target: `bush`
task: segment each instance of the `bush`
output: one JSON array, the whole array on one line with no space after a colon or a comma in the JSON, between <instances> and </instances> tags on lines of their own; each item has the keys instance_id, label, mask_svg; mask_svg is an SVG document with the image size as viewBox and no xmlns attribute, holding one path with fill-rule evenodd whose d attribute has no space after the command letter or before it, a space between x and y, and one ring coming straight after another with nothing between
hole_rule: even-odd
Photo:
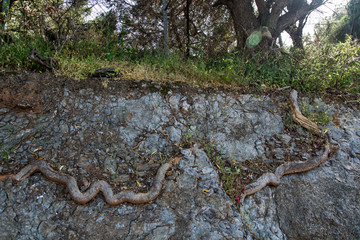
<instances>
[{"instance_id":1,"label":"bush","mask_svg":"<svg viewBox=\"0 0 360 240\"><path fill-rule=\"evenodd\" d=\"M90 40L83 39L75 43L70 42L62 48L61 52L56 53L52 46L39 37L12 37L12 41L3 43L0 49L0 67L40 71L46 70L41 66L32 62L26 56L31 52L26 43L37 48L40 54L45 57L55 57L60 64L60 70L56 73L75 78L84 78L98 68L111 66L129 73L129 77L145 79L166 79L172 81L177 80L189 82L197 85L222 84L234 86L252 85L273 88L288 86L307 92L340 90L357 93L360 88L360 53L359 44L348 37L345 42L335 44L320 42L306 46L305 50L293 49L288 53L278 50L255 54L249 57L245 57L240 54L226 54L221 57L208 59L199 57L184 58L182 53L173 53L167 58L161 51L147 50L137 51L131 48L125 48L119 39L105 41L93 31L94 37ZM126 67L133 69L128 71Z\"/></svg>"},{"instance_id":2,"label":"bush","mask_svg":"<svg viewBox=\"0 0 360 240\"><path fill-rule=\"evenodd\" d=\"M41 55L45 57L48 57L52 55L52 51L50 46L40 38L36 38L22 37L12 36L10 41L6 42L7 41L1 41L0 54L0 67L5 68L19 69L37 71L42 71L46 69L42 66L29 60L27 56L29 55L31 51L28 45L34 48L36 47Z\"/></svg>"},{"instance_id":3,"label":"bush","mask_svg":"<svg viewBox=\"0 0 360 240\"><path fill-rule=\"evenodd\" d=\"M324 91L333 89L342 90L353 92L359 89L360 79L360 48L359 44L348 37L345 42L336 44L321 42L306 47L306 56L301 62L299 70L301 84L303 89L309 91L318 91L316 90Z\"/></svg>"}]
</instances>

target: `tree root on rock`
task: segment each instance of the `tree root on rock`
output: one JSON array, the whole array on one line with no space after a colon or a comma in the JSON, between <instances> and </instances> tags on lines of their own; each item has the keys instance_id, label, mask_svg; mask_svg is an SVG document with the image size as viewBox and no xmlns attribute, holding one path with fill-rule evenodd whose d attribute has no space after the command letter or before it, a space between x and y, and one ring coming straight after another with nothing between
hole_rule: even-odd
<instances>
[{"instance_id":1,"label":"tree root on rock","mask_svg":"<svg viewBox=\"0 0 360 240\"><path fill-rule=\"evenodd\" d=\"M241 196L241 203L243 203L246 197L250 195L254 194L262 189L268 185L278 186L281 182L281 177L285 175L299 173L308 171L313 169L317 167L328 159L329 154L335 152L339 150L339 148L330 145L328 141L326 141L325 149L321 155L317 157L310 159L306 161L285 163L276 168L275 173L265 173L254 182L246 186L244 192ZM314 133L319 135L323 135L321 131L315 123L303 116L299 108L297 101L297 93L294 89L290 96L291 105L293 110L293 116L295 121L305 128Z\"/></svg>"},{"instance_id":2,"label":"tree root on rock","mask_svg":"<svg viewBox=\"0 0 360 240\"><path fill-rule=\"evenodd\" d=\"M164 180L166 172L171 168L172 163L166 163L159 168L156 175L151 189L146 193L136 193L132 191L122 191L114 195L111 187L106 181L98 181L92 184L88 190L83 193L79 190L78 186L74 177L64 174L55 172L45 161L41 160L30 164L21 169L17 174L0 176L0 181L1 181L8 177L17 181L24 180L35 172L40 172L47 178L52 181L66 185L69 191L71 198L76 202L80 204L84 204L92 200L101 191L103 194L107 203L111 205L117 205L126 202L137 204L146 203L152 201L158 197L162 188L162 181ZM328 159L329 154L338 150L339 149L332 146L326 141L325 149L321 155L306 161L285 163L276 168L275 173L266 173L254 182L246 186L245 190L241 197L242 204L246 197L259 191L268 185L276 186L280 184L282 176L290 174L305 172L313 169L317 167ZM295 121L305 128L317 134L322 134L321 131L315 123L303 116L299 109L297 101L297 92L294 90L291 94L290 100L293 111L293 116Z\"/></svg>"},{"instance_id":3,"label":"tree root on rock","mask_svg":"<svg viewBox=\"0 0 360 240\"><path fill-rule=\"evenodd\" d=\"M320 129L318 128L317 124L313 122L304 116L303 115L300 110L299 106L297 102L297 91L295 90L293 90L290 95L290 99L291 105L293 112L293 116L294 120L298 123L303 127L314 133L318 135L322 135L322 133Z\"/></svg>"},{"instance_id":4,"label":"tree root on rock","mask_svg":"<svg viewBox=\"0 0 360 240\"><path fill-rule=\"evenodd\" d=\"M306 161L292 162L283 164L276 168L275 173L266 173L264 174L254 182L246 186L244 192L241 196L241 202L243 202L246 197L255 193L259 191L268 185L278 186L281 182L281 177L285 175L299 173L308 171L314 169L327 160L330 153L336 151L331 149L329 143L326 143L324 152L320 156L310 159Z\"/></svg>"},{"instance_id":5,"label":"tree root on rock","mask_svg":"<svg viewBox=\"0 0 360 240\"><path fill-rule=\"evenodd\" d=\"M162 188L162 182L165 177L166 172L170 169L172 163L166 163L159 168L154 180L153 185L149 191L145 193L135 193L132 191L122 191L114 195L111 186L106 182L101 180L92 184L88 190L83 193L79 190L77 183L74 177L64 174L55 172L45 161L41 160L32 163L26 166L15 175L10 175L2 176L2 178L9 177L17 181L24 180L35 172L40 172L47 178L52 181L66 185L69 191L71 198L76 202L80 204L84 204L92 200L101 191L103 194L106 202L111 205L117 205L126 202L137 204L146 203L155 200L158 196Z\"/></svg>"}]
</instances>

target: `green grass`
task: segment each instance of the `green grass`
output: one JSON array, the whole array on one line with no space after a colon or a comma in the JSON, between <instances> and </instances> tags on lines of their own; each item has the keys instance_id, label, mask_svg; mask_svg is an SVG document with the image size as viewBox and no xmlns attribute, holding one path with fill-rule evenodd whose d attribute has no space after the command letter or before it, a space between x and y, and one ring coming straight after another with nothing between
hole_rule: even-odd
<instances>
[{"instance_id":1,"label":"green grass","mask_svg":"<svg viewBox=\"0 0 360 240\"><path fill-rule=\"evenodd\" d=\"M0 68L6 68L17 69L33 71L43 71L46 69L37 63L31 62L27 57L31 52L30 48L27 45L37 49L44 57L48 57L54 54L49 44L39 38L31 38L27 37L21 38L14 36L12 36L9 42L0 41L1 44L0 49Z\"/></svg>"},{"instance_id":2,"label":"green grass","mask_svg":"<svg viewBox=\"0 0 360 240\"><path fill-rule=\"evenodd\" d=\"M60 67L55 74L78 79L84 79L98 68L107 67L114 67L122 73L122 78L131 79L169 81L180 81L202 86L216 85L235 86L264 86L268 89L290 86L303 92L315 92L338 91L350 92L358 94L360 87L360 45L349 39L343 43L334 44L324 43L315 43L306 47L304 51L295 50L285 53L278 50L256 54L250 57L245 57L240 54L225 54L217 58L210 58L192 57L187 59L183 57L182 53L174 53L167 57L157 51L136 51L130 48L124 48L121 43L114 41L107 45L99 38L94 37L91 41L81 41L66 45L58 52L48 43L41 38L19 37L14 36L10 42L3 42L0 51L0 68L8 68L35 71L45 71L46 69L38 64L30 61L27 57L30 51L26 44L36 47L41 55L45 57L55 56Z\"/></svg>"}]
</instances>

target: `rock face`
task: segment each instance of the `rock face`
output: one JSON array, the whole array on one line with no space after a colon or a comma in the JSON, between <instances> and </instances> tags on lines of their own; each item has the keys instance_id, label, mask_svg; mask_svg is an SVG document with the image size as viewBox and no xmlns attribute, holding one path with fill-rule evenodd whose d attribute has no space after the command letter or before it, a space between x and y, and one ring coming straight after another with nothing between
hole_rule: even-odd
<instances>
[{"instance_id":1,"label":"rock face","mask_svg":"<svg viewBox=\"0 0 360 240\"><path fill-rule=\"evenodd\" d=\"M268 159L283 161L290 156L306 159L315 154L303 150L300 140L285 131L282 111L270 97L264 96L245 95L194 89L184 85L165 86L146 82L109 82L106 89L100 82L87 82L83 84L46 75L31 74L22 76L11 76L1 79L0 105L0 148L1 152L0 175L14 173L34 159L45 158L56 170L75 176L83 191L96 179L103 179L113 184L115 190L130 189L136 191L145 191L151 186L154 173L161 164L175 158L181 159L167 175L162 193L154 202L139 205L123 204L115 207L107 206L100 195L86 205L78 205L70 199L64 186L47 180L40 174L36 174L19 183L9 179L0 182L0 239L198 239L358 239L360 235L360 179L360 131L359 112L342 107L338 109L321 103L329 111L339 111L341 128L330 122L327 126L332 143L340 145L341 149L319 168L307 173L283 177L282 184L277 187L268 187L246 199L241 214L224 191L216 168L209 158L204 140L209 141L223 159L240 163L245 160ZM18 91L13 94L14 86L18 89L29 89L21 86L35 86L23 94ZM20 101L11 100L13 95L25 97Z\"/></svg>"},{"instance_id":2,"label":"rock face","mask_svg":"<svg viewBox=\"0 0 360 240\"><path fill-rule=\"evenodd\" d=\"M360 231L360 195L359 187L360 179L360 164L358 150L356 147L360 141L359 137L356 133L359 128L359 113L350 113L345 116L342 126L344 130L341 138L337 134L341 132L337 127L331 126L329 131L332 142L341 146L341 150L336 153L328 162L318 169L299 176L289 176L286 182L277 188L275 192L275 200L278 205L277 209L281 227L286 235L291 239L358 239Z\"/></svg>"},{"instance_id":3,"label":"rock face","mask_svg":"<svg viewBox=\"0 0 360 240\"><path fill-rule=\"evenodd\" d=\"M360 177L360 162L356 147L360 140L358 133L360 114L349 109L341 108L344 114L340 118L342 129L336 127L333 123L329 124L328 129L331 142L340 146L340 150L336 153L324 164L318 168L303 174L284 176L280 185L276 188L269 188L250 197L245 201L246 217L247 221L253 223L253 230L260 233L256 235L261 238L280 239L358 239L360 234L360 193L359 189Z\"/></svg>"}]
</instances>

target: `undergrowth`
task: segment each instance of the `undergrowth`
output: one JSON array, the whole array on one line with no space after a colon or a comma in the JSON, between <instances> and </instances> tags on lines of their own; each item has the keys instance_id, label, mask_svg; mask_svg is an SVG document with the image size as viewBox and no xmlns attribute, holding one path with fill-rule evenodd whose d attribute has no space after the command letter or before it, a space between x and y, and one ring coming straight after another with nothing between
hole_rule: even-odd
<instances>
[{"instance_id":1,"label":"undergrowth","mask_svg":"<svg viewBox=\"0 0 360 240\"><path fill-rule=\"evenodd\" d=\"M45 71L44 67L37 63L31 62L27 57L30 52L29 46L36 47L42 57L54 57L60 64L56 74L77 79L85 79L98 68L111 67L118 69L122 74L122 78L131 79L170 81L182 81L201 86L216 85L239 86L264 86L269 89L289 86L304 92L346 91L358 94L360 87L360 49L359 44L349 38L343 43L333 44L321 42L306 46L304 50L295 49L287 52L278 49L245 57L240 54L228 54L215 58L208 58L196 57L184 58L182 53L173 53L166 57L161 52L153 51L137 51L123 46L120 41L113 41L104 44L101 38L94 38L90 41L81 41L75 44L71 43L57 49L42 38L12 36L9 41L1 40L0 57L0 68L7 68L34 71Z\"/></svg>"},{"instance_id":2,"label":"undergrowth","mask_svg":"<svg viewBox=\"0 0 360 240\"><path fill-rule=\"evenodd\" d=\"M241 168L241 165L234 162L234 164L230 164L229 161L225 159L217 152L212 143L208 142L204 144L204 148L208 157L213 163L216 167L218 171L221 181L222 186L229 197L232 201L240 203L241 196L245 190L245 186L242 182L242 176L243 172Z\"/></svg>"}]
</instances>

